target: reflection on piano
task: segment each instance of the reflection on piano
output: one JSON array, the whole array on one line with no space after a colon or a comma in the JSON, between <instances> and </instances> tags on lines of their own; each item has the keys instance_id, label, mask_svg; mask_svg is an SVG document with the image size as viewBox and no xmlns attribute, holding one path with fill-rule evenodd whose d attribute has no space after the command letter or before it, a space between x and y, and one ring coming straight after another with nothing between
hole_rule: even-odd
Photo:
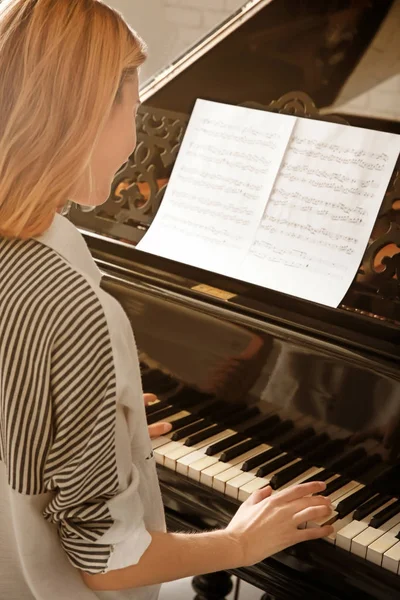
<instances>
[{"instance_id":1,"label":"reflection on piano","mask_svg":"<svg viewBox=\"0 0 400 600\"><path fill-rule=\"evenodd\" d=\"M399 331L400 311L397 210L400 197L399 177L394 177L387 193L359 271L340 308L332 309L136 251L134 246L148 228L160 203L189 117L169 110L184 107L189 112L197 95L234 102L251 99L268 104L282 90L268 75L261 59L272 49L269 61L291 62L289 46L268 44L270 30L281 32L284 13L294 2L275 0L211 51L165 87L153 96L158 109L140 108L138 148L129 162L116 176L109 201L89 214L73 208L70 217L83 231L104 278L104 287L122 303L131 321L140 353L144 392L157 393L159 400L147 407L148 423L168 420L174 425L170 434L153 441L169 528L200 530L227 525L238 506L253 491L269 483L275 492L296 482L324 479L334 510L328 518L336 531L330 538L293 547L253 567L239 570L236 574L268 592L266 598L278 600L341 600L361 597L366 600L400 597L400 356ZM392 3L338 1L319 8L318 22L332 23L336 15L343 31L354 31L338 45L333 44L335 59L305 79L319 97L330 103ZM228 49L250 48L255 52L244 85L231 86L228 78L215 86L217 70L225 68ZM292 93L267 108L319 119L313 102L304 93ZM311 19L300 24L314 31L315 49L318 37ZM263 72L263 80L254 81L254 64ZM290 69L281 76L287 86L292 79ZM297 12L309 6L317 3L294 3ZM393 130L393 122L384 122L383 128ZM175 97L179 106L164 104ZM325 87L323 73L332 75ZM204 579L202 597L208 597ZM213 287L230 293L213 293ZM361 123L373 127L376 122Z\"/></svg>"}]
</instances>

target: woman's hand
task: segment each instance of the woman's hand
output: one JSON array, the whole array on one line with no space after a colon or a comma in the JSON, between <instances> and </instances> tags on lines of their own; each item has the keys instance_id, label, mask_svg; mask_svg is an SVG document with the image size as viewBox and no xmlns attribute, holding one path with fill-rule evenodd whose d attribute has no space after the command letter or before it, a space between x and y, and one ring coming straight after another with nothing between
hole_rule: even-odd
<instances>
[{"instance_id":1,"label":"woman's hand","mask_svg":"<svg viewBox=\"0 0 400 600\"><path fill-rule=\"evenodd\" d=\"M155 423L149 426L148 427L149 434L150 438L156 438L161 436L171 431L172 427L171 423L163 422L158 422L160 423ZM145 406L157 400L156 395L148 393L144 394L144 400Z\"/></svg>"},{"instance_id":2,"label":"woman's hand","mask_svg":"<svg viewBox=\"0 0 400 600\"><path fill-rule=\"evenodd\" d=\"M322 496L311 496L326 489L326 484L321 482L313 482L294 486L277 493L271 497L272 491L270 487L266 487L254 493L242 504L225 530L242 551L241 566L250 566L290 546L304 541L328 536L333 530L332 526L316 527L307 529L301 528L308 521L315 521L329 515L332 510L330 501Z\"/></svg>"}]
</instances>

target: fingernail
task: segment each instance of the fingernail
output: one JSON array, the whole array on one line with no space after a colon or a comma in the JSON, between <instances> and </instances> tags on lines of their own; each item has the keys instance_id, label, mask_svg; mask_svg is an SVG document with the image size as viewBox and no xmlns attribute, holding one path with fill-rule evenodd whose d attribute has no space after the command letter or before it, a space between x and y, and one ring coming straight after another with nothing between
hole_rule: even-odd
<instances>
[{"instance_id":1,"label":"fingernail","mask_svg":"<svg viewBox=\"0 0 400 600\"><path fill-rule=\"evenodd\" d=\"M168 423L165 423L163 429L163 433L167 433L172 430L172 425Z\"/></svg>"}]
</instances>

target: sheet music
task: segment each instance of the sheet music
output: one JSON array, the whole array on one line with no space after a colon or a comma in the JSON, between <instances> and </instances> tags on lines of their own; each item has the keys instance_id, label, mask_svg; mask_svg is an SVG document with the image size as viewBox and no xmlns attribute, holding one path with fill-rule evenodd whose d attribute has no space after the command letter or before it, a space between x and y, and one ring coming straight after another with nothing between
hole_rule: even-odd
<instances>
[{"instance_id":1,"label":"sheet music","mask_svg":"<svg viewBox=\"0 0 400 600\"><path fill-rule=\"evenodd\" d=\"M190 120L163 202L151 227L139 244L138 249L209 270L236 276L236 265L244 256L253 240L269 197L296 120L289 115L278 119L272 113L198 100Z\"/></svg>"},{"instance_id":2,"label":"sheet music","mask_svg":"<svg viewBox=\"0 0 400 600\"><path fill-rule=\"evenodd\" d=\"M299 118L254 241L238 275L253 283L331 306L338 306L348 289L358 269L400 150L400 137L385 133Z\"/></svg>"},{"instance_id":3,"label":"sheet music","mask_svg":"<svg viewBox=\"0 0 400 600\"><path fill-rule=\"evenodd\" d=\"M329 123L202 101L198 101L185 136L163 203L150 229L137 248L142 250L330 306L338 306L356 274L397 159L400 151L400 136Z\"/></svg>"}]
</instances>

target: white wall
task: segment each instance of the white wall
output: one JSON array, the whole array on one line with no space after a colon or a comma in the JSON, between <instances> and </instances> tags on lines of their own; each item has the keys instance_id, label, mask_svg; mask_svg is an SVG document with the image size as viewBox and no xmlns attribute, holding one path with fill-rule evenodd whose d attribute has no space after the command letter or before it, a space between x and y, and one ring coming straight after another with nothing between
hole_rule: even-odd
<instances>
[{"instance_id":1,"label":"white wall","mask_svg":"<svg viewBox=\"0 0 400 600\"><path fill-rule=\"evenodd\" d=\"M167 66L194 43L221 23L245 3L245 0L105 0L106 3L120 11L128 22L145 40L149 47L149 57L142 69L141 76L142 83L150 78L161 69Z\"/></svg>"}]
</instances>

